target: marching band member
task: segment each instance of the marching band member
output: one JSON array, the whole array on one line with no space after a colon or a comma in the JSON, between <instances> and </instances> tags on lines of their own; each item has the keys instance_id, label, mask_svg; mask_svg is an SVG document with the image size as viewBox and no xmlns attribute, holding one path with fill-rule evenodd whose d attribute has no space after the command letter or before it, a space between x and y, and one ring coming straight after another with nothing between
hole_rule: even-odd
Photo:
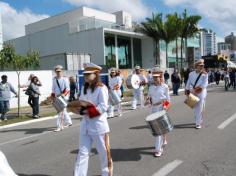
<instances>
[{"instance_id":1,"label":"marching band member","mask_svg":"<svg viewBox=\"0 0 236 176\"><path fill-rule=\"evenodd\" d=\"M189 75L189 78L186 85L185 92L187 96L191 93L192 93L197 96L200 100L196 106L194 108L195 121L196 125L196 129L200 129L202 128L203 118L203 113L205 106L205 102L207 94L208 79L208 75L207 72L204 71L204 61L203 59L199 59L195 64L195 66L196 70L191 72Z\"/></svg>"},{"instance_id":2,"label":"marching band member","mask_svg":"<svg viewBox=\"0 0 236 176\"><path fill-rule=\"evenodd\" d=\"M122 83L122 79L121 79L116 75L116 71L114 67L113 69L112 67L110 75L111 77L109 81L109 88L111 92L117 95L118 95L118 98L119 96L121 100L121 88L120 90ZM111 102L109 102L110 106L109 104L108 117L109 118L115 117L114 116L114 107ZM118 116L122 116L121 103L117 104L116 107L118 112Z\"/></svg>"},{"instance_id":3,"label":"marching band member","mask_svg":"<svg viewBox=\"0 0 236 176\"><path fill-rule=\"evenodd\" d=\"M53 100L53 102L55 98L60 96L65 97L69 92L70 91L68 79L67 81L65 77L63 77L63 67L60 65L56 65L54 69L56 74L56 77L53 78L52 91L51 96ZM53 130L56 132L60 131L65 127L71 126L72 125L72 121L71 118L68 113L66 109L66 107L62 112L58 113L57 124L57 129Z\"/></svg>"},{"instance_id":4,"label":"marching band member","mask_svg":"<svg viewBox=\"0 0 236 176\"><path fill-rule=\"evenodd\" d=\"M143 93L144 87L147 83L147 81L146 77L142 74L141 75L141 70L140 66L136 66L135 68L135 72L134 74L138 75L140 79L141 83L140 81L140 87L138 89L134 89L133 92L132 108L134 111L137 107L137 100L140 100L140 103L141 107L144 107L144 95Z\"/></svg>"},{"instance_id":5,"label":"marching band member","mask_svg":"<svg viewBox=\"0 0 236 176\"><path fill-rule=\"evenodd\" d=\"M79 151L76 162L75 167L74 176L86 176L88 168L89 154L93 143L95 143L96 148L99 154L101 164L101 168L102 176L112 176L112 167L113 167L110 150L109 139L109 131L110 131L107 119L108 101L108 89L100 80L99 74L102 68L92 63L87 63L89 64L85 64L84 77L85 82L83 87L81 93L79 100L84 101L91 102L81 106L77 109L83 117L81 122L80 129L80 138Z\"/></svg>"},{"instance_id":6,"label":"marching band member","mask_svg":"<svg viewBox=\"0 0 236 176\"><path fill-rule=\"evenodd\" d=\"M163 73L159 68L155 67L152 70L153 84L149 87L147 101L146 99L146 104L151 104L151 113L159 112L160 111L164 110L168 110L168 109L170 105L170 101L169 90L168 86L164 83L163 78ZM155 157L159 157L162 155L163 151L163 146L168 144L167 143L166 134L164 135L160 135L156 137L155 147L155 151L154 155Z\"/></svg>"}]
</instances>

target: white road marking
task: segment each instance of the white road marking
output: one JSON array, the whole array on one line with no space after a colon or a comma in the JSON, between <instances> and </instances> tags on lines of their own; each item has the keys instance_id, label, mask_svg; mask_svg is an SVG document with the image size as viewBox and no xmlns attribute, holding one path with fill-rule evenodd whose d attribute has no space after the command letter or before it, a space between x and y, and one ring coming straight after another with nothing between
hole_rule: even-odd
<instances>
[{"instance_id":1,"label":"white road marking","mask_svg":"<svg viewBox=\"0 0 236 176\"><path fill-rule=\"evenodd\" d=\"M171 172L181 164L184 162L180 160L174 160L174 161L169 163L163 167L157 172L152 175L153 176L165 176L169 174Z\"/></svg>"},{"instance_id":2,"label":"white road marking","mask_svg":"<svg viewBox=\"0 0 236 176\"><path fill-rule=\"evenodd\" d=\"M222 130L226 127L232 122L236 119L236 113L222 123L218 126L218 129Z\"/></svg>"}]
</instances>

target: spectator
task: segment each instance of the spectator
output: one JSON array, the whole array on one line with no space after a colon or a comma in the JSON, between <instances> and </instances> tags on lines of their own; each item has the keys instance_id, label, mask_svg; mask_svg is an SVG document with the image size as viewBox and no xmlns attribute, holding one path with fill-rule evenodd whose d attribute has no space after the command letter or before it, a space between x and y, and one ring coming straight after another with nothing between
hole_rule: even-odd
<instances>
[{"instance_id":1,"label":"spectator","mask_svg":"<svg viewBox=\"0 0 236 176\"><path fill-rule=\"evenodd\" d=\"M37 77L35 75L31 80L31 82L27 90L29 97L31 97L32 103L31 105L32 109L32 118L39 118L39 97L40 95L39 86L41 86L41 82L39 85L39 81Z\"/></svg>"},{"instance_id":2,"label":"spectator","mask_svg":"<svg viewBox=\"0 0 236 176\"><path fill-rule=\"evenodd\" d=\"M0 83L0 111L1 117L0 115L0 120L7 120L7 117L4 115L9 111L10 107L11 92L13 92L17 97L17 94L13 86L8 82L7 81L7 77L8 76L4 75L1 77L2 81Z\"/></svg>"},{"instance_id":3,"label":"spectator","mask_svg":"<svg viewBox=\"0 0 236 176\"><path fill-rule=\"evenodd\" d=\"M231 69L230 74L229 72L230 82L229 88L230 87L232 86L235 90L235 75L234 70Z\"/></svg>"},{"instance_id":4,"label":"spectator","mask_svg":"<svg viewBox=\"0 0 236 176\"><path fill-rule=\"evenodd\" d=\"M153 82L153 80L151 70L149 70L148 73L147 78L148 84L147 83L148 86L148 90L149 88Z\"/></svg>"},{"instance_id":5,"label":"spectator","mask_svg":"<svg viewBox=\"0 0 236 176\"><path fill-rule=\"evenodd\" d=\"M69 78L70 85L70 89L69 102L73 101L77 98L75 98L75 94L78 92L78 88L76 84L75 78L72 76Z\"/></svg>"},{"instance_id":6,"label":"spectator","mask_svg":"<svg viewBox=\"0 0 236 176\"><path fill-rule=\"evenodd\" d=\"M217 85L219 85L220 77L221 79L221 74L219 70L218 69L215 73L214 77L215 77L216 86Z\"/></svg>"},{"instance_id":7,"label":"spectator","mask_svg":"<svg viewBox=\"0 0 236 176\"><path fill-rule=\"evenodd\" d=\"M21 85L20 84L20 88L23 88L23 91L26 91L30 84L32 79L35 75L34 74L30 74L28 78L28 80L25 84ZM31 96L28 95L28 103L32 108L32 101ZM27 91L26 94L27 96Z\"/></svg>"},{"instance_id":8,"label":"spectator","mask_svg":"<svg viewBox=\"0 0 236 176\"><path fill-rule=\"evenodd\" d=\"M185 86L186 86L189 76L190 71L189 67L186 71L185 70L183 75L184 77L184 82Z\"/></svg>"},{"instance_id":9,"label":"spectator","mask_svg":"<svg viewBox=\"0 0 236 176\"><path fill-rule=\"evenodd\" d=\"M170 77L168 71L167 73L167 69L164 74L164 80L166 85L168 85L168 81Z\"/></svg>"},{"instance_id":10,"label":"spectator","mask_svg":"<svg viewBox=\"0 0 236 176\"><path fill-rule=\"evenodd\" d=\"M177 69L175 69L171 76L171 79L173 91L173 95L178 95L178 90L180 86L181 80L180 74L179 74Z\"/></svg>"}]
</instances>

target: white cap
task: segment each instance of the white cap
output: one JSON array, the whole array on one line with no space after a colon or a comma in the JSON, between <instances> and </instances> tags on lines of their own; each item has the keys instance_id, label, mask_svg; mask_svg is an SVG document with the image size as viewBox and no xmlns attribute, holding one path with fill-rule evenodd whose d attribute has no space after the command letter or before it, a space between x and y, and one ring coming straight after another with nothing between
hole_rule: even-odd
<instances>
[{"instance_id":1,"label":"white cap","mask_svg":"<svg viewBox=\"0 0 236 176\"><path fill-rule=\"evenodd\" d=\"M110 72L116 72L116 68L112 68L111 67Z\"/></svg>"},{"instance_id":2,"label":"white cap","mask_svg":"<svg viewBox=\"0 0 236 176\"><path fill-rule=\"evenodd\" d=\"M84 70L83 74L93 73L100 72L102 69L103 68L93 63L85 63L84 66Z\"/></svg>"},{"instance_id":3,"label":"white cap","mask_svg":"<svg viewBox=\"0 0 236 176\"><path fill-rule=\"evenodd\" d=\"M63 66L61 65L56 65L54 68L55 72L60 71L64 70L63 69Z\"/></svg>"},{"instance_id":4,"label":"white cap","mask_svg":"<svg viewBox=\"0 0 236 176\"><path fill-rule=\"evenodd\" d=\"M152 76L162 76L160 75L164 72L158 67L155 67L153 68L152 69Z\"/></svg>"},{"instance_id":5,"label":"white cap","mask_svg":"<svg viewBox=\"0 0 236 176\"><path fill-rule=\"evenodd\" d=\"M137 70L141 69L141 67L137 65L136 67L135 65L135 70Z\"/></svg>"}]
</instances>

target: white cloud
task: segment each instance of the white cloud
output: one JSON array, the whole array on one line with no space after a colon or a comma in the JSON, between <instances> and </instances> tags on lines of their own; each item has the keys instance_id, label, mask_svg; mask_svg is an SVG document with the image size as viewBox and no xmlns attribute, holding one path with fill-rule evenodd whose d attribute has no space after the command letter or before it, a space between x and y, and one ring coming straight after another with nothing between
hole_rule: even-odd
<instances>
[{"instance_id":1,"label":"white cloud","mask_svg":"<svg viewBox=\"0 0 236 176\"><path fill-rule=\"evenodd\" d=\"M23 36L25 33L25 27L23 27L27 24L35 22L48 17L48 15L41 15L32 13L29 9L25 9L21 11L18 11L9 5L8 3L0 2L0 12L2 16L3 34L3 41L18 37Z\"/></svg>"},{"instance_id":2,"label":"white cloud","mask_svg":"<svg viewBox=\"0 0 236 176\"><path fill-rule=\"evenodd\" d=\"M218 35L222 36L230 34L231 31L235 31L236 29L236 22L235 17L236 19L236 13L235 9L236 5L236 1L234 0L221 1L211 0L196 0L198 1L192 0L163 0L163 2L168 6L172 6L170 7L177 6L186 6L186 7L195 9L198 13L204 17L208 18L209 21L220 29L223 33Z\"/></svg>"},{"instance_id":3,"label":"white cloud","mask_svg":"<svg viewBox=\"0 0 236 176\"><path fill-rule=\"evenodd\" d=\"M110 12L114 12L122 10L129 12L135 20L138 20L143 19L150 15L150 9L144 4L143 0L64 0L64 2L67 2L73 5L79 6L84 5L91 7L98 8L105 11Z\"/></svg>"}]
</instances>

